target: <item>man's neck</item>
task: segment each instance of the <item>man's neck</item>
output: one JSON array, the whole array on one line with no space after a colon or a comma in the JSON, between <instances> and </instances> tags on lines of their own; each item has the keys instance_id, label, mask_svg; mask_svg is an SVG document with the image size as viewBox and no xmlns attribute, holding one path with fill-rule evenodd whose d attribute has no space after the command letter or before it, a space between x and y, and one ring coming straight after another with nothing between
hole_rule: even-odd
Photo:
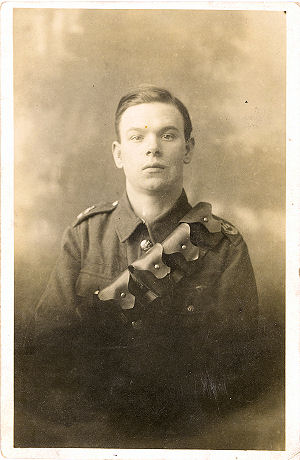
<instances>
[{"instance_id":1,"label":"man's neck","mask_svg":"<svg viewBox=\"0 0 300 460\"><path fill-rule=\"evenodd\" d=\"M130 184L127 183L126 186L127 195L131 205L136 215L145 222L150 223L156 220L159 216L168 212L174 205L180 196L182 192L182 187L179 187L171 191L166 192L148 193L138 191L132 188Z\"/></svg>"}]
</instances>

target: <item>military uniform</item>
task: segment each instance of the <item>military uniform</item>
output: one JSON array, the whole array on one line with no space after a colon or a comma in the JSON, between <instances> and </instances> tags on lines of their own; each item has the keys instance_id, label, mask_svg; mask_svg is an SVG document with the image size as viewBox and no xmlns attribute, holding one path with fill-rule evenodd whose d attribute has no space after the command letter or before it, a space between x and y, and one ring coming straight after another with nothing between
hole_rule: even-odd
<instances>
[{"instance_id":1,"label":"military uniform","mask_svg":"<svg viewBox=\"0 0 300 460\"><path fill-rule=\"evenodd\" d=\"M57 375L51 385L61 385L67 392L76 385L77 403L83 393L93 395L90 401L104 409L138 420L170 420L171 411L176 421L179 413L185 414L211 407L218 411L222 403L225 407L251 399L251 391L254 387L255 348L256 322L258 315L258 303L255 279L246 244L238 231L229 223L213 215L210 204L202 203L195 214L189 214L194 236L193 244L199 248L199 258L195 261L191 275L182 279L171 292L167 300L156 301L145 313L135 309L125 312L114 302L100 302L95 293L109 285L117 276L144 253L153 244L162 242L178 225L183 217L192 209L184 192L169 212L160 216L150 226L134 214L125 192L119 202L92 206L78 216L75 222L65 231L60 255L34 316L34 340L37 359L33 367L40 368L45 379ZM55 365L55 371L48 370Z\"/></svg>"},{"instance_id":2,"label":"military uniform","mask_svg":"<svg viewBox=\"0 0 300 460\"><path fill-rule=\"evenodd\" d=\"M49 283L39 303L36 314L36 323L40 331L71 326L74 322L81 321L82 313L80 309L83 299L90 299L96 291L100 290L112 282L129 265L143 254L143 245L161 242L174 230L182 218L191 208L184 191L178 201L170 212L157 218L153 224L148 225L135 215L125 193L120 201L109 204L92 206L78 216L73 225L67 229L63 237L62 250L50 279ZM209 203L202 203L201 209L193 223L198 226L197 245L200 249L199 268L190 280L180 287L180 302L179 311L183 316L196 317L209 309L233 322L238 317L240 323L257 315L258 302L256 286L252 267L245 242L239 232L230 224L212 214Z\"/></svg>"}]
</instances>

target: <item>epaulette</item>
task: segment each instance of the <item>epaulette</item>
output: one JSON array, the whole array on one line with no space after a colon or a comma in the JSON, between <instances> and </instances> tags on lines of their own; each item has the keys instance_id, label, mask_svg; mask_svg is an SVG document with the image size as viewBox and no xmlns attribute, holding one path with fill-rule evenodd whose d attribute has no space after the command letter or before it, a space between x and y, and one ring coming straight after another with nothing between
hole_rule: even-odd
<instances>
[{"instance_id":1,"label":"epaulette","mask_svg":"<svg viewBox=\"0 0 300 460\"><path fill-rule=\"evenodd\" d=\"M112 212L117 206L119 201L115 201L111 203L102 203L94 205L91 206L87 208L78 215L75 222L73 223L73 227L75 227L82 222L87 219L97 214L101 214L108 213Z\"/></svg>"}]
</instances>

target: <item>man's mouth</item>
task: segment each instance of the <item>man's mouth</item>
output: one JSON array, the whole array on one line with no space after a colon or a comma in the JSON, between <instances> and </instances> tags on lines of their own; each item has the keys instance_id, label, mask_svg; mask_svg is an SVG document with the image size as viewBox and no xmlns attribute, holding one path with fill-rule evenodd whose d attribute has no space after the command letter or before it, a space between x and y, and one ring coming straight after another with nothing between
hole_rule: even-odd
<instances>
[{"instance_id":1,"label":"man's mouth","mask_svg":"<svg viewBox=\"0 0 300 460\"><path fill-rule=\"evenodd\" d=\"M154 164L149 164L145 165L142 169L144 170L149 169L163 169L166 167L158 163L152 163Z\"/></svg>"}]
</instances>

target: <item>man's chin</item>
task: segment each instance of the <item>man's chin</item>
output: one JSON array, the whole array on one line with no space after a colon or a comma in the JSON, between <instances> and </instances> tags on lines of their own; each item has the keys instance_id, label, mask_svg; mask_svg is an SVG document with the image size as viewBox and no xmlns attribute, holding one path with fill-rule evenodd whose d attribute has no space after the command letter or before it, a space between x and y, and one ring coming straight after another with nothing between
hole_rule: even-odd
<instances>
[{"instance_id":1,"label":"man's chin","mask_svg":"<svg viewBox=\"0 0 300 460\"><path fill-rule=\"evenodd\" d=\"M157 180L152 180L146 181L142 184L142 188L146 191L151 192L157 192L164 191L172 189L172 186L167 181L160 179L155 179Z\"/></svg>"},{"instance_id":2,"label":"man's chin","mask_svg":"<svg viewBox=\"0 0 300 460\"><path fill-rule=\"evenodd\" d=\"M134 183L131 180L131 188L136 190L138 192L149 194L151 193L154 194L163 192L165 194L172 193L173 190L178 188L178 186L180 179L171 181L167 178L159 177L148 177Z\"/></svg>"}]
</instances>

